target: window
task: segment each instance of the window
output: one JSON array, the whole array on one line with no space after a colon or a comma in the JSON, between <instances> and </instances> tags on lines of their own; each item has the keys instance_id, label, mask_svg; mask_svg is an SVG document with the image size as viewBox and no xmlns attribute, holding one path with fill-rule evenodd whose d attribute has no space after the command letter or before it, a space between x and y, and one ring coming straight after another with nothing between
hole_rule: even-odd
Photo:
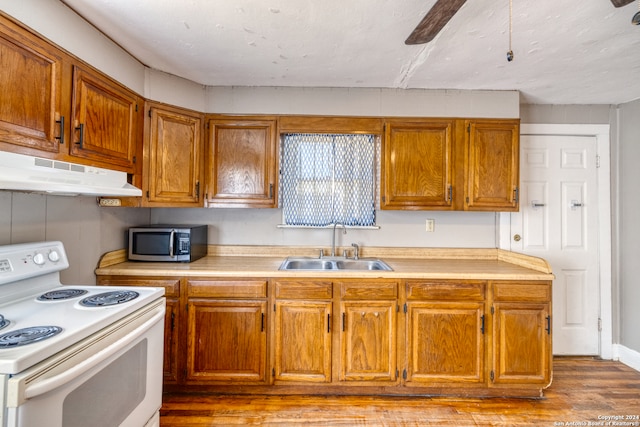
<instances>
[{"instance_id":1,"label":"window","mask_svg":"<svg viewBox=\"0 0 640 427\"><path fill-rule=\"evenodd\" d=\"M349 226L375 226L376 153L378 144L378 137L374 135L356 134L285 134L282 141L280 189L281 203L285 225L322 227L337 223Z\"/></svg>"}]
</instances>

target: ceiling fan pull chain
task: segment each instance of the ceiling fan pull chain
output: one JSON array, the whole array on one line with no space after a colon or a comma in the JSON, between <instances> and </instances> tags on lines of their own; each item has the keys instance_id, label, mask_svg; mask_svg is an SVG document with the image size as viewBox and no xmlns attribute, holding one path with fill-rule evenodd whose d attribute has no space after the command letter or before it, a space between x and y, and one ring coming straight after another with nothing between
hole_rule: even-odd
<instances>
[{"instance_id":1,"label":"ceiling fan pull chain","mask_svg":"<svg viewBox=\"0 0 640 427\"><path fill-rule=\"evenodd\" d=\"M507 61L510 62L514 59L514 55L512 49L512 0L509 0L509 49L507 53Z\"/></svg>"}]
</instances>

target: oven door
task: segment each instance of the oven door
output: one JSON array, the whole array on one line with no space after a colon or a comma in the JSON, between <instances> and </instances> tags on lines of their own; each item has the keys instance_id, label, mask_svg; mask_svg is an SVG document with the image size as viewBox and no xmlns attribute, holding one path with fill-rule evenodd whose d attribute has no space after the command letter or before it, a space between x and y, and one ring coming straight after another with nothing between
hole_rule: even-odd
<instances>
[{"instance_id":1,"label":"oven door","mask_svg":"<svg viewBox=\"0 0 640 427\"><path fill-rule=\"evenodd\" d=\"M117 427L141 427L156 422L162 399L163 331L164 326L165 300L161 298L145 307L22 373L12 376L7 382L7 410L6 415L8 427Z\"/></svg>"}]
</instances>

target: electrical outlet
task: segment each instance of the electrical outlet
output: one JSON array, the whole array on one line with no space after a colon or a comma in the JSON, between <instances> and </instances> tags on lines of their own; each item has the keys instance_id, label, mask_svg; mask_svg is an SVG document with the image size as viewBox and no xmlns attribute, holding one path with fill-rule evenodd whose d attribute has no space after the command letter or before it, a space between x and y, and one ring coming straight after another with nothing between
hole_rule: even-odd
<instances>
[{"instance_id":1,"label":"electrical outlet","mask_svg":"<svg viewBox=\"0 0 640 427\"><path fill-rule=\"evenodd\" d=\"M121 201L120 199L112 198L100 198L99 201L99 206L108 207L114 207L121 206Z\"/></svg>"},{"instance_id":2,"label":"electrical outlet","mask_svg":"<svg viewBox=\"0 0 640 427\"><path fill-rule=\"evenodd\" d=\"M435 220L433 219L427 219L426 222L426 231L429 232L434 232L435 228Z\"/></svg>"}]
</instances>

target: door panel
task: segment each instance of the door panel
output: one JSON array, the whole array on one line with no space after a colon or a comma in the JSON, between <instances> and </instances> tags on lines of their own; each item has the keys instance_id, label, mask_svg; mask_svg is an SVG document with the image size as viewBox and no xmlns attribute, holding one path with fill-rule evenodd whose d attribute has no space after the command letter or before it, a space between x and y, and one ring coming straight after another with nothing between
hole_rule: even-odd
<instances>
[{"instance_id":1,"label":"door panel","mask_svg":"<svg viewBox=\"0 0 640 427\"><path fill-rule=\"evenodd\" d=\"M553 286L553 342L554 354L599 355L599 333L598 329L599 313L598 202L596 159L596 138L588 136L534 135L521 135L521 178L522 200L520 213L511 213L511 250L545 258L550 264L556 277Z\"/></svg>"}]
</instances>

